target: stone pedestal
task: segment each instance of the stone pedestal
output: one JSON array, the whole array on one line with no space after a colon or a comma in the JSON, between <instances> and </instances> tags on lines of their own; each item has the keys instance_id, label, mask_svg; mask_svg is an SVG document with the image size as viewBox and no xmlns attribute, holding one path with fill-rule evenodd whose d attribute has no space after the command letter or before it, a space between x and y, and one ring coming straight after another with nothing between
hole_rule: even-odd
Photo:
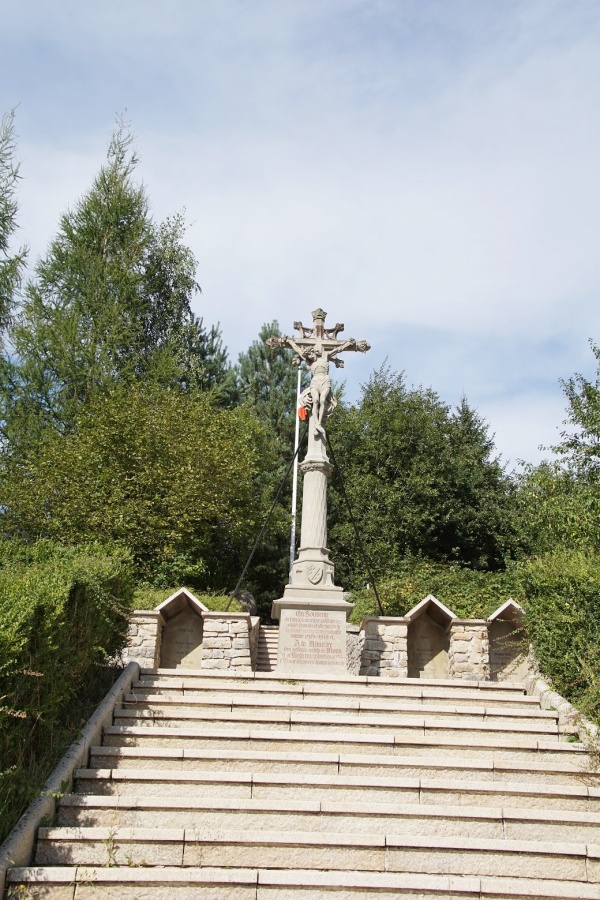
<instances>
[{"instance_id":1,"label":"stone pedestal","mask_svg":"<svg viewBox=\"0 0 600 900\"><path fill-rule=\"evenodd\" d=\"M317 599L313 598L283 599L276 601L273 606L273 616L280 619L277 672L292 674L342 674L347 672L347 647L346 620L352 609L353 605L343 601L335 602Z\"/></svg>"}]
</instances>

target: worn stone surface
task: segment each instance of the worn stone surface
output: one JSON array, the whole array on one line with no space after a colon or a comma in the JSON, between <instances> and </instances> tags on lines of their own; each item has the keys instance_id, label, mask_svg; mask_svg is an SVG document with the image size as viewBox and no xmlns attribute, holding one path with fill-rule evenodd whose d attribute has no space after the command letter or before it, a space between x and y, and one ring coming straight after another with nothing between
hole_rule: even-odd
<instances>
[{"instance_id":1,"label":"worn stone surface","mask_svg":"<svg viewBox=\"0 0 600 900\"><path fill-rule=\"evenodd\" d=\"M257 637L255 633L258 627L254 616L253 620L248 613L203 613L203 636L201 665L202 669L222 670L233 669L237 672L246 669L251 672L256 663L256 653L252 654L252 647L256 647Z\"/></svg>"},{"instance_id":2,"label":"worn stone surface","mask_svg":"<svg viewBox=\"0 0 600 900\"><path fill-rule=\"evenodd\" d=\"M180 668L201 669L202 651L203 626L201 617L191 607L186 607L178 614L164 624L162 632L162 643L160 657L160 666L167 668Z\"/></svg>"},{"instance_id":3,"label":"worn stone surface","mask_svg":"<svg viewBox=\"0 0 600 900\"><path fill-rule=\"evenodd\" d=\"M128 628L127 644L122 652L122 659L125 664L134 661L145 667L157 667L160 661L162 638L162 633L164 621L161 613L144 611L133 611L130 616L130 622Z\"/></svg>"},{"instance_id":4,"label":"worn stone surface","mask_svg":"<svg viewBox=\"0 0 600 900\"><path fill-rule=\"evenodd\" d=\"M351 625L346 625L346 646L347 668L350 673L356 675L360 674L361 664L361 658L364 641L364 633L358 627Z\"/></svg>"},{"instance_id":5,"label":"worn stone surface","mask_svg":"<svg viewBox=\"0 0 600 900\"><path fill-rule=\"evenodd\" d=\"M407 633L408 627L405 619L394 617L366 617L361 624L361 631L363 635L360 674L389 677L406 677L408 660L407 649Z\"/></svg>"},{"instance_id":6,"label":"worn stone surface","mask_svg":"<svg viewBox=\"0 0 600 900\"><path fill-rule=\"evenodd\" d=\"M451 678L476 681L489 680L490 674L488 628L487 622L483 620L462 620L456 619L451 623L448 656L448 673Z\"/></svg>"},{"instance_id":7,"label":"worn stone surface","mask_svg":"<svg viewBox=\"0 0 600 900\"><path fill-rule=\"evenodd\" d=\"M317 674L327 674L333 672L345 673L347 669L346 644L346 609L328 608L309 603L302 607L294 605L289 606L282 600L277 665L277 672L296 674L308 673Z\"/></svg>"},{"instance_id":8,"label":"worn stone surface","mask_svg":"<svg viewBox=\"0 0 600 900\"><path fill-rule=\"evenodd\" d=\"M491 679L495 681L522 681L530 674L530 664L528 658L529 647L519 622L497 619L488 624L489 640L490 672Z\"/></svg>"},{"instance_id":9,"label":"worn stone surface","mask_svg":"<svg viewBox=\"0 0 600 900\"><path fill-rule=\"evenodd\" d=\"M444 679L449 677L449 637L448 630L445 626L438 624L426 611L408 625L408 677Z\"/></svg>"}]
</instances>

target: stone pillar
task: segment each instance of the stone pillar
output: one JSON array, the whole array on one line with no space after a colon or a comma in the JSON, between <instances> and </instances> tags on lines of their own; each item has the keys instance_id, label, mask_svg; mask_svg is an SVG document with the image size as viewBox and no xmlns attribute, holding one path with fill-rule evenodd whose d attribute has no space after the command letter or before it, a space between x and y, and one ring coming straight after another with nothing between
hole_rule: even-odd
<instances>
[{"instance_id":1,"label":"stone pillar","mask_svg":"<svg viewBox=\"0 0 600 900\"><path fill-rule=\"evenodd\" d=\"M164 624L164 619L160 612L141 610L135 610L130 615L130 622L128 628L128 642L122 653L122 657L125 664L135 660L141 667L150 668L158 668L160 658L162 631Z\"/></svg>"},{"instance_id":2,"label":"stone pillar","mask_svg":"<svg viewBox=\"0 0 600 900\"><path fill-rule=\"evenodd\" d=\"M490 679L490 671L489 645L487 620L476 620L454 619L450 627L449 664L449 677L458 679L478 681Z\"/></svg>"},{"instance_id":3,"label":"stone pillar","mask_svg":"<svg viewBox=\"0 0 600 900\"><path fill-rule=\"evenodd\" d=\"M203 634L201 667L205 670L229 670L236 675L253 671L253 662L251 654L251 636L252 624L250 615L246 613L232 613L207 611L202 613L203 623Z\"/></svg>"},{"instance_id":4,"label":"stone pillar","mask_svg":"<svg viewBox=\"0 0 600 900\"><path fill-rule=\"evenodd\" d=\"M407 677L408 669L408 658L407 643L408 621L402 617L380 617L370 616L364 618L361 624L361 630L364 634L364 639L362 651L360 674L365 675L387 677Z\"/></svg>"},{"instance_id":5,"label":"stone pillar","mask_svg":"<svg viewBox=\"0 0 600 900\"><path fill-rule=\"evenodd\" d=\"M304 480L300 550L292 568L291 581L284 589L284 597L273 602L272 617L280 621L278 655L276 671L289 674L342 674L348 672L346 621L353 607L345 601L342 588L334 584L334 567L330 560L327 545L327 483L333 468L326 455L324 433L317 432L314 420L311 416L307 456L300 467Z\"/></svg>"},{"instance_id":6,"label":"stone pillar","mask_svg":"<svg viewBox=\"0 0 600 900\"><path fill-rule=\"evenodd\" d=\"M316 432L312 417L309 423L308 451L305 460L298 466L304 478L302 509L300 546L298 557L292 565L291 582L284 590L284 599L313 597L319 600L343 600L342 588L334 584L334 567L329 558L329 550L327 546L327 487L333 468L326 454L324 435Z\"/></svg>"}]
</instances>

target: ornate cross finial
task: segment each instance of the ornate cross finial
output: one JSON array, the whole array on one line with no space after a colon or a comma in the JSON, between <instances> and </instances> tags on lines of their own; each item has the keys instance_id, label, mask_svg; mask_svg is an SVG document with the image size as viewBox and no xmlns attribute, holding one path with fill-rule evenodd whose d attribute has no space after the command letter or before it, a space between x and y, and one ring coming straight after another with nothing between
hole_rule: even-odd
<instances>
[{"instance_id":1,"label":"ornate cross finial","mask_svg":"<svg viewBox=\"0 0 600 900\"><path fill-rule=\"evenodd\" d=\"M298 321L294 322L294 327L299 333L298 337L285 336L281 337L272 336L265 342L272 348L286 347L294 350L296 355L292 361L295 365L300 365L303 360L308 364L312 373L311 383L300 399L306 410L310 412L315 434L324 437L324 423L335 407L336 402L331 392L331 381L329 375L329 365L331 361L338 368L344 367L344 362L336 357L342 352L349 351L367 352L371 346L365 341L357 341L352 338L345 340L338 340L338 334L344 330L344 325L338 322L333 329L325 329L325 319L327 314L321 307L312 312L313 328L308 328Z\"/></svg>"}]
</instances>

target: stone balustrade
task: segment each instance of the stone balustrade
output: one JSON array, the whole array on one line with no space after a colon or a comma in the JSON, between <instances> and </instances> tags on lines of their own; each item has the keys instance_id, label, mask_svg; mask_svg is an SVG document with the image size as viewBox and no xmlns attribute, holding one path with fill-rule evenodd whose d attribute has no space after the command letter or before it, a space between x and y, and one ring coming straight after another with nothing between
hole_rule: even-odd
<instances>
[{"instance_id":1,"label":"stone balustrade","mask_svg":"<svg viewBox=\"0 0 600 900\"><path fill-rule=\"evenodd\" d=\"M461 619L431 595L402 617L366 616L359 627L348 625L346 631L347 668L350 674L396 678L414 677L471 681L494 680L522 680L531 672L531 663L523 643L522 610L514 601L508 601L486 620ZM124 662L136 661L143 667L189 668L245 674L256 669L260 619L247 613L208 611L184 588L154 611L136 611L131 614L127 647L123 653Z\"/></svg>"}]
</instances>

